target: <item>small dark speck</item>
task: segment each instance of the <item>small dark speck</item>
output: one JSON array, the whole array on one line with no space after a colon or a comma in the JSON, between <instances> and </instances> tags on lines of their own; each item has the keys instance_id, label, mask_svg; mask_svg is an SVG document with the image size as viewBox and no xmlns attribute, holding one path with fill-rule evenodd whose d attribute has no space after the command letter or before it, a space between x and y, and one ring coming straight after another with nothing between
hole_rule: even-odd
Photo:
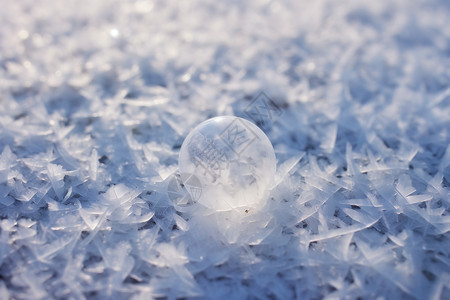
<instances>
[{"instance_id":1,"label":"small dark speck","mask_svg":"<svg viewBox=\"0 0 450 300\"><path fill-rule=\"evenodd\" d=\"M327 285L327 288L329 292L333 292L337 290L334 286L331 285Z\"/></svg>"},{"instance_id":2,"label":"small dark speck","mask_svg":"<svg viewBox=\"0 0 450 300\"><path fill-rule=\"evenodd\" d=\"M133 128L132 131L133 135L141 135L142 134L140 130L137 128Z\"/></svg>"},{"instance_id":3,"label":"small dark speck","mask_svg":"<svg viewBox=\"0 0 450 300\"><path fill-rule=\"evenodd\" d=\"M270 100L270 103L271 105L279 110L280 110L280 107L284 109L288 108L289 107L289 103L285 101L278 101L278 103L274 102L276 101Z\"/></svg>"},{"instance_id":4,"label":"small dark speck","mask_svg":"<svg viewBox=\"0 0 450 300\"><path fill-rule=\"evenodd\" d=\"M14 115L14 120L18 120L27 116L27 114L28 113L24 112L19 114L15 116Z\"/></svg>"},{"instance_id":5,"label":"small dark speck","mask_svg":"<svg viewBox=\"0 0 450 300\"><path fill-rule=\"evenodd\" d=\"M257 126L260 127L264 127L265 123L263 120L257 120L256 123Z\"/></svg>"},{"instance_id":6,"label":"small dark speck","mask_svg":"<svg viewBox=\"0 0 450 300\"><path fill-rule=\"evenodd\" d=\"M107 156L104 155L99 158L99 162L103 164L106 164L109 160Z\"/></svg>"},{"instance_id":7,"label":"small dark speck","mask_svg":"<svg viewBox=\"0 0 450 300\"><path fill-rule=\"evenodd\" d=\"M426 270L422 270L422 272L427 279L432 282L435 281L436 276L432 273Z\"/></svg>"},{"instance_id":8,"label":"small dark speck","mask_svg":"<svg viewBox=\"0 0 450 300\"><path fill-rule=\"evenodd\" d=\"M124 281L125 283L134 284L140 283L140 281L139 281L135 278L128 276Z\"/></svg>"},{"instance_id":9,"label":"small dark speck","mask_svg":"<svg viewBox=\"0 0 450 300\"><path fill-rule=\"evenodd\" d=\"M245 213L248 213L250 211L247 209L246 208Z\"/></svg>"},{"instance_id":10,"label":"small dark speck","mask_svg":"<svg viewBox=\"0 0 450 300\"><path fill-rule=\"evenodd\" d=\"M291 141L295 143L298 141L296 136L294 135L296 134L291 134L290 137Z\"/></svg>"}]
</instances>

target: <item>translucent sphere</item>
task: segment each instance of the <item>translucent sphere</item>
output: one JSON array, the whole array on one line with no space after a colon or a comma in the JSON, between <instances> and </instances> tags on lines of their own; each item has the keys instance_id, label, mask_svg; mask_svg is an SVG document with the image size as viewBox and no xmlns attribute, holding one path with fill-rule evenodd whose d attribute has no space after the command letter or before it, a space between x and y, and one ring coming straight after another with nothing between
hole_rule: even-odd
<instances>
[{"instance_id":1,"label":"translucent sphere","mask_svg":"<svg viewBox=\"0 0 450 300\"><path fill-rule=\"evenodd\" d=\"M268 195L268 189L273 183L276 167L276 159L272 144L264 133L254 124L244 119L232 116L222 116L213 118L203 122L193 129L183 142L179 155L179 172L185 174L193 174L201 183L201 193L199 197L198 189L187 189L193 199L205 206L218 211L241 209L246 212L252 208L258 208L264 204Z\"/></svg>"}]
</instances>

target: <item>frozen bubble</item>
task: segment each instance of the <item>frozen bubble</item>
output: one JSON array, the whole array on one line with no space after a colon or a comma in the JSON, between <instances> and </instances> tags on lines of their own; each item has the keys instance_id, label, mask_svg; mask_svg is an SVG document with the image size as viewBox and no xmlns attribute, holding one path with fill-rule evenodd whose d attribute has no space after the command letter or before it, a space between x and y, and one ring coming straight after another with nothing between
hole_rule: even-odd
<instances>
[{"instance_id":1,"label":"frozen bubble","mask_svg":"<svg viewBox=\"0 0 450 300\"><path fill-rule=\"evenodd\" d=\"M188 204L190 199L196 201L200 198L202 191L202 186L200 180L193 174L188 174L183 173L179 174L175 174L170 178L167 189L169 198L178 205L183 205Z\"/></svg>"},{"instance_id":2,"label":"frozen bubble","mask_svg":"<svg viewBox=\"0 0 450 300\"><path fill-rule=\"evenodd\" d=\"M276 157L271 143L265 134L254 124L244 119L231 116L222 116L210 119L197 126L185 139L179 153L179 172L186 174L193 174L201 182L202 192L200 196L196 194L190 196L203 205L212 209L221 211L234 209L257 208L263 205L267 197L268 188L273 185L274 177L276 170Z\"/></svg>"}]
</instances>

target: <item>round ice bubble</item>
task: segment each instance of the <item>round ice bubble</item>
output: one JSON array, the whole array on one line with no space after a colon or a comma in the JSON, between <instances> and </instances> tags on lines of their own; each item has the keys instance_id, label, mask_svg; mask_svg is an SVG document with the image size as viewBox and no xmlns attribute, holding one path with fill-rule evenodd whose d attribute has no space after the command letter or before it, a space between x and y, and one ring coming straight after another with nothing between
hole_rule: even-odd
<instances>
[{"instance_id":1,"label":"round ice bubble","mask_svg":"<svg viewBox=\"0 0 450 300\"><path fill-rule=\"evenodd\" d=\"M205 121L193 129L183 142L179 155L179 171L183 174L193 174L201 183L201 194L197 188L187 189L193 199L205 206L218 211L237 209L247 212L251 209L257 209L264 205L268 195L268 188L272 186L276 169L276 159L272 144L264 133L254 124L244 119L232 116L220 116Z\"/></svg>"}]
</instances>

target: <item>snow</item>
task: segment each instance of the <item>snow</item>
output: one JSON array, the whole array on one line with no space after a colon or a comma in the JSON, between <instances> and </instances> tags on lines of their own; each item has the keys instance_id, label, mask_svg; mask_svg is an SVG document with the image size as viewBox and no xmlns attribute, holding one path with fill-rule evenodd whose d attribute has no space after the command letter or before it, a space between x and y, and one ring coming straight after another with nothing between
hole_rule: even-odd
<instances>
[{"instance_id":1,"label":"snow","mask_svg":"<svg viewBox=\"0 0 450 300\"><path fill-rule=\"evenodd\" d=\"M450 7L446 0L316 1L173 1L1 0L0 8L0 299L32 299L342 299L450 299ZM266 133L275 150L278 167L263 207L218 211L191 200L176 178L180 147L192 129L203 121L221 115L233 115L254 122Z\"/></svg>"}]
</instances>

